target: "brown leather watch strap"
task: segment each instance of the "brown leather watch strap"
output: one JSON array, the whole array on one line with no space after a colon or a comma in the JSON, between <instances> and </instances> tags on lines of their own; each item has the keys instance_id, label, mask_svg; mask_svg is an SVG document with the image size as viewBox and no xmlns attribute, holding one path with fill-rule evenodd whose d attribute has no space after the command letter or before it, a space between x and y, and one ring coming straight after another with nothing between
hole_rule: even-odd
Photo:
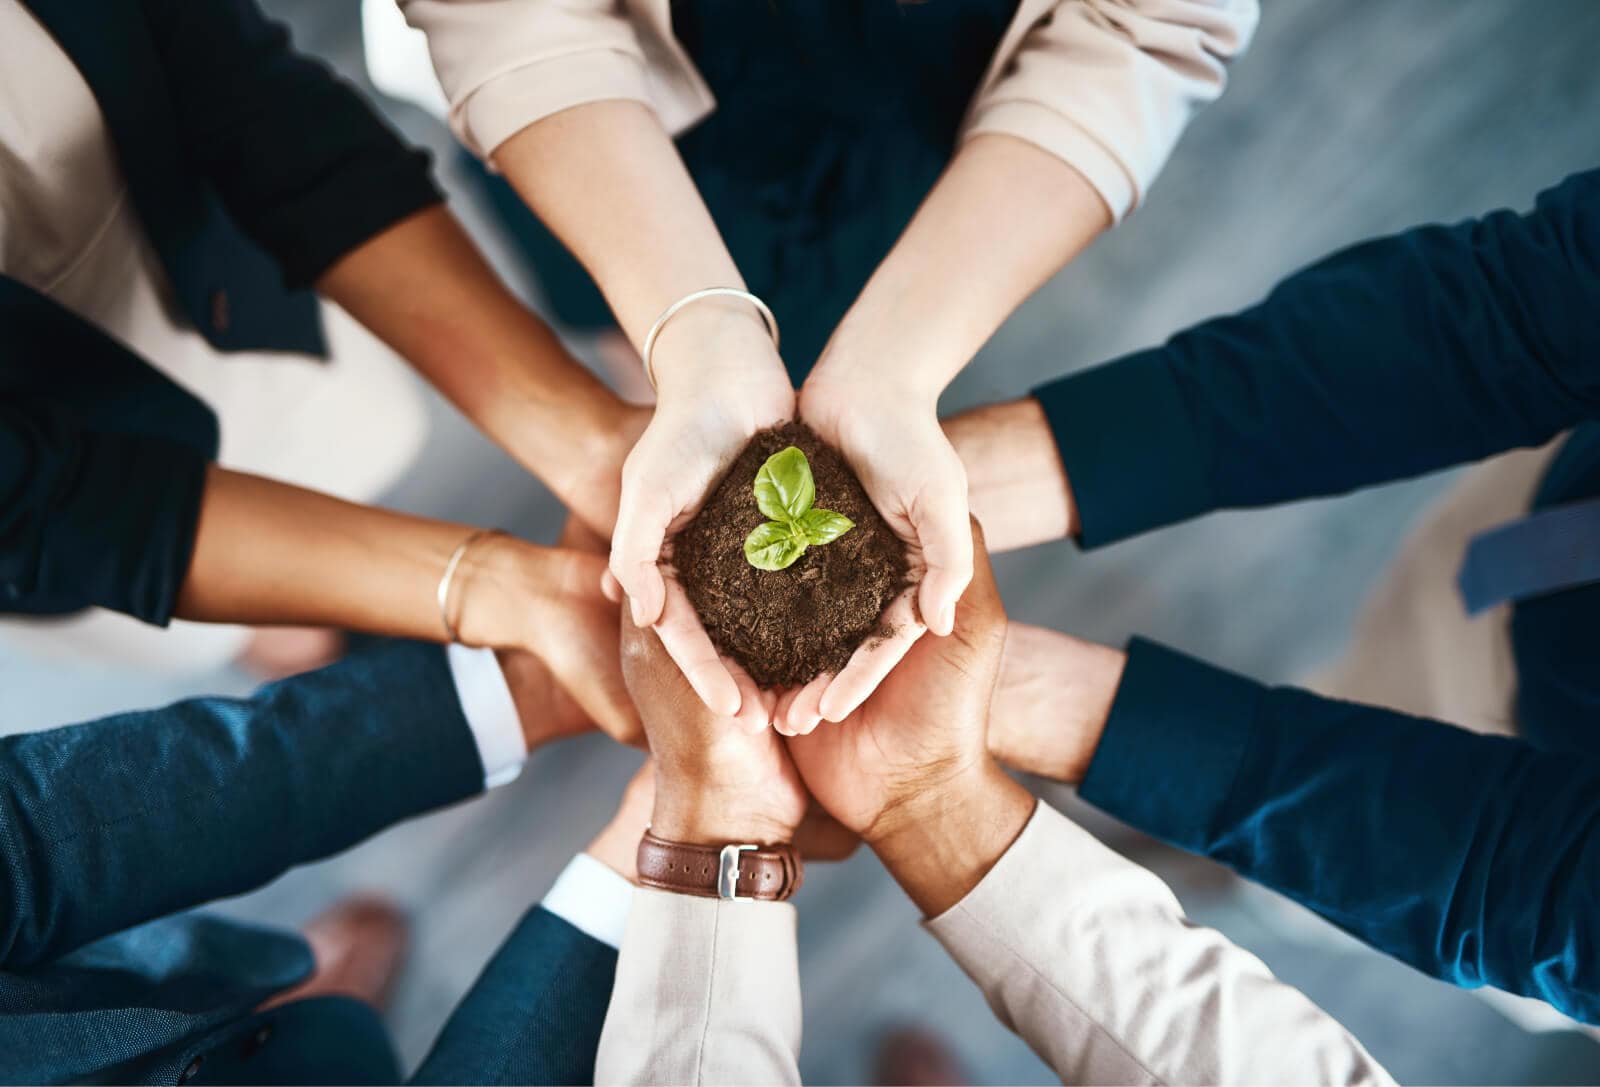
<instances>
[{"instance_id":1,"label":"brown leather watch strap","mask_svg":"<svg viewBox=\"0 0 1600 1087\"><path fill-rule=\"evenodd\" d=\"M671 842L645 831L637 851L638 882L642 886L704 897L780 901L790 898L803 883L803 865L799 854L792 844L767 845L731 844L720 847Z\"/></svg>"}]
</instances>

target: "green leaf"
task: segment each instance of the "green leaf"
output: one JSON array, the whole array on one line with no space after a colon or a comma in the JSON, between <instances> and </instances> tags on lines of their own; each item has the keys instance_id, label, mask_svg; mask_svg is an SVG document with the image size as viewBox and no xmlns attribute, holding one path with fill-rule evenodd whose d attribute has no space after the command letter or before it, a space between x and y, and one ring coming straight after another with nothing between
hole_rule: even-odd
<instances>
[{"instance_id":1,"label":"green leaf","mask_svg":"<svg viewBox=\"0 0 1600 1087\"><path fill-rule=\"evenodd\" d=\"M806 457L800 449L790 446L769 457L759 471L754 484L754 493L760 512L774 521L795 522L811 508L815 499L815 483Z\"/></svg>"},{"instance_id":2,"label":"green leaf","mask_svg":"<svg viewBox=\"0 0 1600 1087\"><path fill-rule=\"evenodd\" d=\"M855 527L853 521L841 514L827 510L812 508L802 515L799 524L809 544L814 545L826 544L836 539Z\"/></svg>"},{"instance_id":3,"label":"green leaf","mask_svg":"<svg viewBox=\"0 0 1600 1087\"><path fill-rule=\"evenodd\" d=\"M751 532L744 543L744 552L748 562L758 569L773 571L784 569L793 564L805 552L807 545L803 536L799 536L790 525L775 521L764 522Z\"/></svg>"}]
</instances>

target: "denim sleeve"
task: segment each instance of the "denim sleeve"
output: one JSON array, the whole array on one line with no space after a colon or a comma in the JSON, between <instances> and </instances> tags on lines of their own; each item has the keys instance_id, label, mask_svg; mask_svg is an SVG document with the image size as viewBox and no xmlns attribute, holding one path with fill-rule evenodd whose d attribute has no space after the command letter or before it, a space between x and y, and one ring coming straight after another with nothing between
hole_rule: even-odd
<instances>
[{"instance_id":1,"label":"denim sleeve","mask_svg":"<svg viewBox=\"0 0 1600 1087\"><path fill-rule=\"evenodd\" d=\"M1149 642L1135 640L1105 732L1082 786L1083 798L1133 825L1182 848L1207 856L1303 904L1357 937L1424 972L1463 987L1490 985L1543 1000L1582 1022L1600 1023L1600 758L1541 751L1524 742L1474 734L1438 722L1253 682Z\"/></svg>"}]
</instances>

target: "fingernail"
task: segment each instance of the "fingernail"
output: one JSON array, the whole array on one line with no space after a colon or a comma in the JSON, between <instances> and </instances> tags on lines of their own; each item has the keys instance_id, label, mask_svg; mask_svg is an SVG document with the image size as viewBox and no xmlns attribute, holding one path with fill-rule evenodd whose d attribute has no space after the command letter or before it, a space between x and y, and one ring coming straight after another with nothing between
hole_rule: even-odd
<instances>
[{"instance_id":1,"label":"fingernail","mask_svg":"<svg viewBox=\"0 0 1600 1087\"><path fill-rule=\"evenodd\" d=\"M940 621L940 633L947 635L953 631L955 606L952 604L946 606L941 614Z\"/></svg>"}]
</instances>

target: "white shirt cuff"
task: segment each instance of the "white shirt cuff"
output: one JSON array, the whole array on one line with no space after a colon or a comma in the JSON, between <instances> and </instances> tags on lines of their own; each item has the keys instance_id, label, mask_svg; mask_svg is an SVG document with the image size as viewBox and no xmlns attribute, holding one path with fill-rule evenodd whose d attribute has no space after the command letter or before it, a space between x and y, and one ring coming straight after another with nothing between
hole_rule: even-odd
<instances>
[{"instance_id":1,"label":"white shirt cuff","mask_svg":"<svg viewBox=\"0 0 1600 1087\"><path fill-rule=\"evenodd\" d=\"M593 938L615 949L620 949L632 900L634 887L628 880L600 861L585 853L579 853L569 862L541 903L544 908Z\"/></svg>"},{"instance_id":2,"label":"white shirt cuff","mask_svg":"<svg viewBox=\"0 0 1600 1087\"><path fill-rule=\"evenodd\" d=\"M474 737L485 773L485 788L490 789L509 783L519 776L528 754L519 716L503 673L492 650L453 644L447 647L447 659L464 716Z\"/></svg>"}]
</instances>

